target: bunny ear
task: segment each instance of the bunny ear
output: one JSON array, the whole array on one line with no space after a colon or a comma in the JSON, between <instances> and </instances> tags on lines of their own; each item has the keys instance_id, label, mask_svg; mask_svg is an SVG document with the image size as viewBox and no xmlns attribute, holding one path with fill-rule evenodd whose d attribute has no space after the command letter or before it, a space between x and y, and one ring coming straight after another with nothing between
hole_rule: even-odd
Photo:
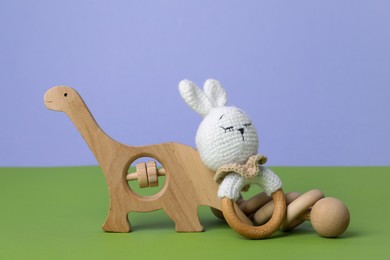
<instances>
[{"instance_id":1,"label":"bunny ear","mask_svg":"<svg viewBox=\"0 0 390 260\"><path fill-rule=\"evenodd\" d=\"M203 117L209 113L213 106L213 105L205 93L192 82L188 80L182 80L179 84L179 91L182 97L189 106Z\"/></svg>"},{"instance_id":2,"label":"bunny ear","mask_svg":"<svg viewBox=\"0 0 390 260\"><path fill-rule=\"evenodd\" d=\"M206 95L209 99L212 104L213 107L220 107L224 106L227 102L227 95L225 91L222 87L219 81L213 79L209 79L205 82L204 87L204 91Z\"/></svg>"}]
</instances>

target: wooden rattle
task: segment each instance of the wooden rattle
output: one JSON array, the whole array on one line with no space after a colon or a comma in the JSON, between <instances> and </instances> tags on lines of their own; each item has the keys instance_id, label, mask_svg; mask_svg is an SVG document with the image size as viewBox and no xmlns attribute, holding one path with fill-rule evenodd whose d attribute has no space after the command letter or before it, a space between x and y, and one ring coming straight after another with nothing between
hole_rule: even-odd
<instances>
[{"instance_id":1,"label":"wooden rattle","mask_svg":"<svg viewBox=\"0 0 390 260\"><path fill-rule=\"evenodd\" d=\"M138 180L140 188L151 187L155 187L159 186L158 177L161 176L165 176L166 172L164 168L162 168L158 169L155 161L151 161L149 162L136 164L136 172L134 173L129 173L126 177L127 180L130 181L134 180Z\"/></svg>"},{"instance_id":2,"label":"wooden rattle","mask_svg":"<svg viewBox=\"0 0 390 260\"><path fill-rule=\"evenodd\" d=\"M192 147L176 143L166 143L144 146L130 146L119 143L106 134L98 125L84 102L76 90L68 87L60 86L48 90L43 98L47 109L64 112L70 118L88 145L98 162L105 176L110 196L110 205L107 218L102 227L104 231L115 232L130 232L131 228L128 218L128 212L148 212L162 209L174 221L177 232L196 232L203 231L203 227L200 223L198 215L198 206L205 205L221 210L221 204L216 195L218 186L213 179L213 172L204 166L197 151ZM127 180L137 179L141 187L153 186L158 185L158 175L166 175L165 185L158 193L152 196L140 196L133 191L128 184ZM156 169L155 162L136 165L137 172L128 174L128 169L133 162L142 157L148 157L156 159L163 165L165 171Z\"/></svg>"},{"instance_id":3,"label":"wooden rattle","mask_svg":"<svg viewBox=\"0 0 390 260\"><path fill-rule=\"evenodd\" d=\"M287 214L280 227L281 230L286 232L290 231L302 223L306 220L310 221L315 231L320 235L324 237L337 237L344 233L349 224L350 216L348 208L339 200L335 198L324 198L324 194L320 191L314 189L302 194L295 192L290 192L285 194L287 205ZM237 200L238 207L242 210L243 214L253 221L255 225L261 225L269 220L274 209L274 204L271 200L271 198L264 193L260 193L246 201L242 199Z\"/></svg>"}]
</instances>

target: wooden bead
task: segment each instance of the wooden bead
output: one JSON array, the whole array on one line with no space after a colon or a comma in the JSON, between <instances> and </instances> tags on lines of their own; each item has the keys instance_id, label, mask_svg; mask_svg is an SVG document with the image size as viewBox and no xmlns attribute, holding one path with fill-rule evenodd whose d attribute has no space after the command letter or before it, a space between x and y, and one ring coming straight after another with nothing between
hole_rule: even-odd
<instances>
[{"instance_id":1,"label":"wooden bead","mask_svg":"<svg viewBox=\"0 0 390 260\"><path fill-rule=\"evenodd\" d=\"M157 170L156 162L154 161L149 161L151 162L146 162L146 166L148 179L148 186L151 187L155 187L159 186Z\"/></svg>"},{"instance_id":2,"label":"wooden bead","mask_svg":"<svg viewBox=\"0 0 390 260\"><path fill-rule=\"evenodd\" d=\"M146 166L145 163L138 163L137 165L136 163L136 168L138 180L140 188L148 187L149 185L148 179Z\"/></svg>"},{"instance_id":3,"label":"wooden bead","mask_svg":"<svg viewBox=\"0 0 390 260\"><path fill-rule=\"evenodd\" d=\"M328 197L320 200L313 205L310 215L311 222L313 227L318 234L324 237L337 237L344 233L348 226L350 221L350 214L348 209L344 203L339 200L335 198Z\"/></svg>"},{"instance_id":4,"label":"wooden bead","mask_svg":"<svg viewBox=\"0 0 390 260\"><path fill-rule=\"evenodd\" d=\"M138 180L139 184L141 188L150 187L155 187L159 186L158 177L161 176L165 176L166 172L164 168L157 169L156 161L149 161L151 162L142 163L138 163L136 166L136 172L131 173L127 174L126 179L128 181Z\"/></svg>"}]
</instances>

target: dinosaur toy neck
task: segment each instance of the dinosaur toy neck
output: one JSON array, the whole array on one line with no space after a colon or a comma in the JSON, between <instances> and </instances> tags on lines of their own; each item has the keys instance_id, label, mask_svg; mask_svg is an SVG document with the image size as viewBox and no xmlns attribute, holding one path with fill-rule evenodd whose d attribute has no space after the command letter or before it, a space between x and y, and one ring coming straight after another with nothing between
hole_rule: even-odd
<instances>
[{"instance_id":1,"label":"dinosaur toy neck","mask_svg":"<svg viewBox=\"0 0 390 260\"><path fill-rule=\"evenodd\" d=\"M110 151L113 144L117 143L103 131L97 123L94 118L90 111L80 96L80 100L69 105L64 111L71 120L82 136L88 145L90 149L99 163L103 158L104 154L107 155L107 151Z\"/></svg>"}]
</instances>

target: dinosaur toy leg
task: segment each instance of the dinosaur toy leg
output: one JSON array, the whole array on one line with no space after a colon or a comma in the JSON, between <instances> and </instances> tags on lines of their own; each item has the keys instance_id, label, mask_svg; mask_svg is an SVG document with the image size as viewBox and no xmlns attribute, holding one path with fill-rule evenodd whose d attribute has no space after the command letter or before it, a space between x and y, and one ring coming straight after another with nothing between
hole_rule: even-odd
<instances>
[{"instance_id":1,"label":"dinosaur toy leg","mask_svg":"<svg viewBox=\"0 0 390 260\"><path fill-rule=\"evenodd\" d=\"M130 223L128 219L128 212L121 210L119 210L114 207L110 206L110 209L106 220L102 227L103 230L109 232L120 232L124 233L129 232L131 231L131 227Z\"/></svg>"},{"instance_id":2,"label":"dinosaur toy leg","mask_svg":"<svg viewBox=\"0 0 390 260\"><path fill-rule=\"evenodd\" d=\"M187 210L184 212L178 214L178 211L167 210L163 209L169 217L174 221L175 225L175 230L178 232L202 232L204 229L199 220L197 209L196 206L195 208L191 210Z\"/></svg>"}]
</instances>

